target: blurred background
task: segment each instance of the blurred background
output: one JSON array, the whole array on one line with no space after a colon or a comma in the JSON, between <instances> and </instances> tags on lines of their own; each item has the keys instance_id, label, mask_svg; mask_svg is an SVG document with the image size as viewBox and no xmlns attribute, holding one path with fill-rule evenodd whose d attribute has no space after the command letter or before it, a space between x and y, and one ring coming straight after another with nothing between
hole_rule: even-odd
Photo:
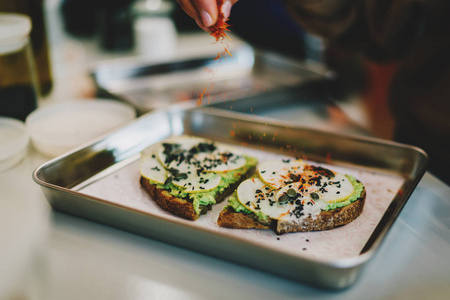
<instances>
[{"instance_id":1,"label":"blurred background","mask_svg":"<svg viewBox=\"0 0 450 300\"><path fill-rule=\"evenodd\" d=\"M187 53L205 53L205 49L212 46L213 40L200 30L194 21L184 13L174 0L4 0L0 5L0 11L25 13L31 17L33 24L31 39L39 77L39 87L40 99L47 98L40 105L45 105L53 99L80 97L91 98L99 95L97 78L91 76L96 64L127 58L139 58L149 62L165 61L179 57ZM236 41L229 43L233 46L242 40L256 49L279 54L283 57L313 64L322 67L330 80L319 82L318 89L325 91L328 97L337 102L350 118L376 136L388 139L392 138L392 119L385 103L387 86L393 67L389 65L376 65L368 63L360 56L337 47L325 48L324 43L319 37L306 33L287 13L279 0L249 0L238 2L234 8L229 21L231 28L231 35L237 37Z\"/></svg>"}]
</instances>

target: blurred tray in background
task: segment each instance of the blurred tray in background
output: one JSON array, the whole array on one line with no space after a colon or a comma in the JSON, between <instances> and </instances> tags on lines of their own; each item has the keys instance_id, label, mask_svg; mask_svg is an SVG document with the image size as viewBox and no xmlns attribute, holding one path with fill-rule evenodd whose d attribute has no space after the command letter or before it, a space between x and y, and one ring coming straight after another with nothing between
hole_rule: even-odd
<instances>
[{"instance_id":1,"label":"blurred tray in background","mask_svg":"<svg viewBox=\"0 0 450 300\"><path fill-rule=\"evenodd\" d=\"M217 60L215 56L199 56L161 63L153 63L142 61L138 57L125 59L107 61L96 66L92 75L97 86L99 95L118 98L133 105L140 114L156 109L176 105L188 108L199 106L231 111L278 120L290 121L305 127L335 132L368 135L367 131L353 121L341 108L346 99L337 99L332 89L337 87L326 75L320 66L297 61L271 53L257 51L246 45L242 45L232 50L233 57L227 57Z\"/></svg>"},{"instance_id":2,"label":"blurred tray in background","mask_svg":"<svg viewBox=\"0 0 450 300\"><path fill-rule=\"evenodd\" d=\"M111 96L121 99L134 105L140 114L147 112L153 109L181 103L188 105L195 106L201 94L203 94L203 104L208 104L247 97L265 93L271 91L297 86L306 81L323 78L324 74L319 69L315 70L300 62L287 59L271 53L264 53L256 51L249 46L244 45L232 50L233 57L227 56L217 60L215 56L206 56L156 63L146 63L138 58L111 60L97 65L92 73L99 94L103 96Z\"/></svg>"}]
</instances>

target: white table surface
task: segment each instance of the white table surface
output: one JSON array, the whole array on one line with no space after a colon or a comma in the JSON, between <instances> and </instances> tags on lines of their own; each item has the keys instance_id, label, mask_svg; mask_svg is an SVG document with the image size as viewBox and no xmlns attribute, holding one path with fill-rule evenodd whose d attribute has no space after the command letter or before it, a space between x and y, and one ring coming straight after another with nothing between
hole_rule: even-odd
<instances>
[{"instance_id":1,"label":"white table surface","mask_svg":"<svg viewBox=\"0 0 450 300\"><path fill-rule=\"evenodd\" d=\"M97 299L292 299L448 299L450 290L450 188L428 173L424 177L394 224L378 252L366 266L357 282L349 288L342 291L332 291L320 290L231 263L189 251L71 216L52 211L40 189L32 180L31 174L35 167L48 159L30 149L24 160L14 167L0 174L0 242L0 299Z\"/></svg>"},{"instance_id":2,"label":"white table surface","mask_svg":"<svg viewBox=\"0 0 450 300\"><path fill-rule=\"evenodd\" d=\"M32 181L32 171L50 158L38 154L31 146L27 155L18 165L0 173L0 300L35 299L40 300L93 299L98 300L135 299L450 299L450 188L428 173L424 176L390 231L378 252L366 266L357 282L349 288L341 291L320 290L231 263L189 251L71 216L52 211L38 185ZM72 79L83 73L83 67L87 62L85 50L80 51L80 44L56 42L54 38L53 43L56 80L53 95L44 105L59 101L67 96L77 97ZM53 38L61 33L53 32Z\"/></svg>"}]
</instances>

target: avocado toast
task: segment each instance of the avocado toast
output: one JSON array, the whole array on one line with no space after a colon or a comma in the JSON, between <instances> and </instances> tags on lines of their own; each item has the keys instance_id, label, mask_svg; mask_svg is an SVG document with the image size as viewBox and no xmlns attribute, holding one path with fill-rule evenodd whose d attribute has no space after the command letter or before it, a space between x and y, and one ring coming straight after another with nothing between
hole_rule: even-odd
<instances>
[{"instance_id":1,"label":"avocado toast","mask_svg":"<svg viewBox=\"0 0 450 300\"><path fill-rule=\"evenodd\" d=\"M140 168L140 184L156 203L163 209L185 219L194 220L198 219L201 214L205 214L213 205L222 201L235 190L239 183L251 176L255 169L257 162L255 158L244 155L231 147L205 139L188 136L180 136L169 139L146 149L141 153Z\"/></svg>"},{"instance_id":2,"label":"avocado toast","mask_svg":"<svg viewBox=\"0 0 450 300\"><path fill-rule=\"evenodd\" d=\"M281 159L264 162L258 168L257 175L242 182L230 198L228 203L221 212L218 219L218 225L224 227L246 229L272 229L278 234L291 232L325 230L329 230L349 223L356 219L362 212L366 194L365 186L352 176L334 172L326 168L310 165L301 160L293 159Z\"/></svg>"}]
</instances>

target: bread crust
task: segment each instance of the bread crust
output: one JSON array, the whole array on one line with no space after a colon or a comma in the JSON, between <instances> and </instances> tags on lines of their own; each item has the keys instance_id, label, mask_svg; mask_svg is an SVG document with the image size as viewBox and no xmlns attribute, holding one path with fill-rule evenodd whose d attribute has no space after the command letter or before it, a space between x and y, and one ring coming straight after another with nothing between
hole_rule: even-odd
<instances>
[{"instance_id":1,"label":"bread crust","mask_svg":"<svg viewBox=\"0 0 450 300\"><path fill-rule=\"evenodd\" d=\"M171 195L169 191L157 188L157 184L151 184L147 178L141 176L140 180L140 184L144 189L150 196L162 209L172 213L180 217L190 220L197 220L200 216L200 214L204 214L210 209L212 205L206 206L201 206L201 213L198 215L194 209L193 203L181 198ZM240 178L238 181L232 184L228 187L221 193L216 196L216 203L220 203L236 189L239 184L253 174L255 167L252 167L247 170Z\"/></svg>"},{"instance_id":2,"label":"bread crust","mask_svg":"<svg viewBox=\"0 0 450 300\"><path fill-rule=\"evenodd\" d=\"M231 207L226 207L220 212L217 224L222 227L232 228L247 229L270 229L270 225L265 225L259 222L253 217L250 215L235 212Z\"/></svg>"},{"instance_id":3,"label":"bread crust","mask_svg":"<svg viewBox=\"0 0 450 300\"><path fill-rule=\"evenodd\" d=\"M271 228L278 234L282 234L292 232L303 232L328 230L345 225L353 221L362 213L366 196L365 187L361 194L360 198L348 205L343 207L328 211L323 211L315 218L310 217L304 218L301 222L289 221L282 221L272 220L270 226L259 223L253 215L248 215L244 213L238 213L229 207L224 208L220 214L217 222L219 226L223 227L239 229L267 229Z\"/></svg>"},{"instance_id":4,"label":"bread crust","mask_svg":"<svg viewBox=\"0 0 450 300\"><path fill-rule=\"evenodd\" d=\"M195 220L199 217L195 211L192 203L181 198L176 197L172 195L166 190L159 189L156 184L152 184L145 178L141 176L140 181L141 185L155 202L164 210L168 211L183 218L191 220Z\"/></svg>"}]
</instances>

